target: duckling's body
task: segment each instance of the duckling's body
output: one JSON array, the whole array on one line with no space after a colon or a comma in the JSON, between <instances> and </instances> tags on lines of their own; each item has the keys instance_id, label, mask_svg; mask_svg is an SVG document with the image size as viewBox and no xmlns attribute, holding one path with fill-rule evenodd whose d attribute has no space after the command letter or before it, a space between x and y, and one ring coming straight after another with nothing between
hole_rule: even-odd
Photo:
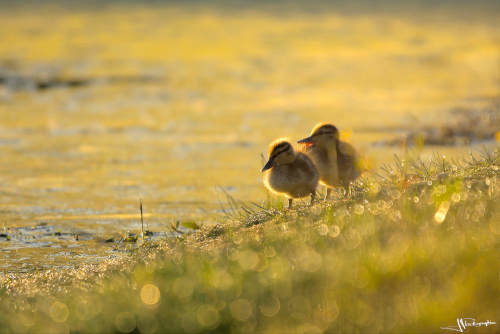
<instances>
[{"instance_id":1,"label":"duckling's body","mask_svg":"<svg viewBox=\"0 0 500 334\"><path fill-rule=\"evenodd\" d=\"M339 134L337 128L330 124L321 123L315 126L310 136L298 142L306 144L304 151L313 161L319 171L320 177L320 183L327 187L327 198L329 197L332 188L338 186L342 186L349 192L351 183L361 174L359 167L357 153L353 146L345 142L339 141Z\"/></svg>"},{"instance_id":2,"label":"duckling's body","mask_svg":"<svg viewBox=\"0 0 500 334\"><path fill-rule=\"evenodd\" d=\"M339 141L338 158L337 162L338 166L339 176L339 183L347 190L349 190L350 184L358 178L361 174L361 170L359 167L359 160L358 155L356 151L353 146L345 142Z\"/></svg>"},{"instance_id":3,"label":"duckling's body","mask_svg":"<svg viewBox=\"0 0 500 334\"><path fill-rule=\"evenodd\" d=\"M294 198L302 198L311 195L311 203L313 202L319 178L319 174L314 164L306 154L299 152L295 152L291 144L287 140L280 139L270 144L269 155L269 160L262 170L264 173L264 185L271 191L288 197L289 201L289 207L291 207Z\"/></svg>"},{"instance_id":4,"label":"duckling's body","mask_svg":"<svg viewBox=\"0 0 500 334\"><path fill-rule=\"evenodd\" d=\"M321 147L310 145L304 149L304 153L308 155L314 163L318 171L320 176L319 183L328 187L332 187L340 185L339 178L338 157L338 153L336 145L334 145L327 147Z\"/></svg>"},{"instance_id":5,"label":"duckling's body","mask_svg":"<svg viewBox=\"0 0 500 334\"><path fill-rule=\"evenodd\" d=\"M297 152L295 161L291 163L277 166L275 166L265 174L265 185L270 190L279 193L283 193L292 198L301 198L309 195L315 191L319 177L318 173L311 159L302 153Z\"/></svg>"}]
</instances>

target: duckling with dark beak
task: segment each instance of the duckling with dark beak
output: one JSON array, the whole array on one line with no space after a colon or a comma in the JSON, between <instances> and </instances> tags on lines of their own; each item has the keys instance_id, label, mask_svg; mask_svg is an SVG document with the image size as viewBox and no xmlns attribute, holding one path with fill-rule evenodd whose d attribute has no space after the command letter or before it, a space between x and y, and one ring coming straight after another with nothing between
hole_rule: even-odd
<instances>
[{"instance_id":1,"label":"duckling with dark beak","mask_svg":"<svg viewBox=\"0 0 500 334\"><path fill-rule=\"evenodd\" d=\"M278 139L271 143L269 149L269 159L262 169L264 173L264 184L271 192L286 196L288 199L290 209L293 203L293 199L305 197L311 194L311 206L314 201L316 190L319 178L319 174L314 164L306 154L295 151L290 142L284 139Z\"/></svg>"},{"instance_id":2,"label":"duckling with dark beak","mask_svg":"<svg viewBox=\"0 0 500 334\"><path fill-rule=\"evenodd\" d=\"M350 195L350 184L361 174L358 157L356 151L353 146L340 140L338 130L334 125L326 123L320 123L315 126L312 131L310 136L297 142L305 145L304 152L312 159L318 170L320 177L320 183L327 187L327 193L325 199L329 199L332 187L341 186L345 187L346 195Z\"/></svg>"}]
</instances>

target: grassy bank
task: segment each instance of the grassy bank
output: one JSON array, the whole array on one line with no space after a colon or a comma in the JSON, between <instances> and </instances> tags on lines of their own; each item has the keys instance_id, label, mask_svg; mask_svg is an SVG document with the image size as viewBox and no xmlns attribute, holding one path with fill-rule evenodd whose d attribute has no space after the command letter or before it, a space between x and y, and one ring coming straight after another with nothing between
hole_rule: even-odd
<instances>
[{"instance_id":1,"label":"grassy bank","mask_svg":"<svg viewBox=\"0 0 500 334\"><path fill-rule=\"evenodd\" d=\"M441 327L456 325L456 317L473 317L480 321L500 321L499 249L500 221L499 193L500 153L495 152L461 162L452 162L437 157L431 162L398 159L376 176L368 176L358 183L353 198L318 203L312 207L302 206L288 212L269 200L260 207L233 202L223 224L200 230L190 235L154 244L146 243L134 253L129 263L117 263L90 276L74 271L63 279L60 274L4 280L0 316L0 332L82 332L198 333L207 332L264 333L379 332L408 333L439 332ZM476 328L477 332L496 332L498 326ZM53 286L47 290L41 289L44 285Z\"/></svg>"},{"instance_id":2,"label":"grassy bank","mask_svg":"<svg viewBox=\"0 0 500 334\"><path fill-rule=\"evenodd\" d=\"M151 230L164 233L171 220L207 222L219 208L214 186L230 189L232 196L249 201L261 201L267 195L261 184L259 156L276 137L303 138L319 121L333 122L373 168L387 161L405 145L423 146L422 157L436 150L451 157L465 154L471 145L493 145L500 118L490 102L498 103L500 42L499 1L397 1L391 0L247 2L219 1L15 1L1 1L0 24L0 155L6 163L0 165L2 212L0 227L0 278L3 273L74 267L115 255L115 242L103 243L137 228L139 197L145 202L145 217Z\"/></svg>"}]
</instances>

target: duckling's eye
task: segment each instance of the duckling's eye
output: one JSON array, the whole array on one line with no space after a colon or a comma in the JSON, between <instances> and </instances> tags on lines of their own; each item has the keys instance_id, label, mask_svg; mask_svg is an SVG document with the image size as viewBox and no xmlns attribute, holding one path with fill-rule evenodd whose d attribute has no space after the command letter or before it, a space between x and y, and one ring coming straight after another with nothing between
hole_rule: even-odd
<instances>
[{"instance_id":1,"label":"duckling's eye","mask_svg":"<svg viewBox=\"0 0 500 334\"><path fill-rule=\"evenodd\" d=\"M273 156L275 151L276 152L290 149L290 144L286 143L282 143L278 145L273 149Z\"/></svg>"},{"instance_id":2,"label":"duckling's eye","mask_svg":"<svg viewBox=\"0 0 500 334\"><path fill-rule=\"evenodd\" d=\"M273 159L280 155L281 154L286 152L290 150L291 146L288 144L286 145L281 145L276 148L271 155L271 159Z\"/></svg>"},{"instance_id":3,"label":"duckling's eye","mask_svg":"<svg viewBox=\"0 0 500 334\"><path fill-rule=\"evenodd\" d=\"M318 135L328 136L331 137L335 136L335 132L329 131L324 131L326 132L322 132Z\"/></svg>"}]
</instances>

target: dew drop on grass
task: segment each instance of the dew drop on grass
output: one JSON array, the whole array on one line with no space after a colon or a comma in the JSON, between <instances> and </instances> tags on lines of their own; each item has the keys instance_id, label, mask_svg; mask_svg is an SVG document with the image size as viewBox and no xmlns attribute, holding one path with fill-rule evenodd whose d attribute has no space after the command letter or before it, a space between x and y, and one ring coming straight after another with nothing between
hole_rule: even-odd
<instances>
[{"instance_id":1,"label":"dew drop on grass","mask_svg":"<svg viewBox=\"0 0 500 334\"><path fill-rule=\"evenodd\" d=\"M450 203L447 201L445 201L440 204L440 205L434 216L434 221L439 224L443 223L446 218L448 211L450 207Z\"/></svg>"},{"instance_id":2,"label":"dew drop on grass","mask_svg":"<svg viewBox=\"0 0 500 334\"><path fill-rule=\"evenodd\" d=\"M460 201L461 197L462 196L458 193L453 193L451 197L451 198L454 203L458 203Z\"/></svg>"},{"instance_id":3,"label":"dew drop on grass","mask_svg":"<svg viewBox=\"0 0 500 334\"><path fill-rule=\"evenodd\" d=\"M334 238L338 237L340 233L340 228L336 225L334 225L330 227L330 230L328 235L332 238Z\"/></svg>"},{"instance_id":4,"label":"dew drop on grass","mask_svg":"<svg viewBox=\"0 0 500 334\"><path fill-rule=\"evenodd\" d=\"M321 224L318 228L318 233L323 236L324 236L328 234L328 226L325 224Z\"/></svg>"},{"instance_id":5,"label":"dew drop on grass","mask_svg":"<svg viewBox=\"0 0 500 334\"><path fill-rule=\"evenodd\" d=\"M398 190L394 190L393 192L392 190L391 197L396 200L400 198L401 196L401 192Z\"/></svg>"},{"instance_id":6,"label":"dew drop on grass","mask_svg":"<svg viewBox=\"0 0 500 334\"><path fill-rule=\"evenodd\" d=\"M354 207L354 213L357 215L362 215L364 212L364 206L360 204L356 204Z\"/></svg>"}]
</instances>

